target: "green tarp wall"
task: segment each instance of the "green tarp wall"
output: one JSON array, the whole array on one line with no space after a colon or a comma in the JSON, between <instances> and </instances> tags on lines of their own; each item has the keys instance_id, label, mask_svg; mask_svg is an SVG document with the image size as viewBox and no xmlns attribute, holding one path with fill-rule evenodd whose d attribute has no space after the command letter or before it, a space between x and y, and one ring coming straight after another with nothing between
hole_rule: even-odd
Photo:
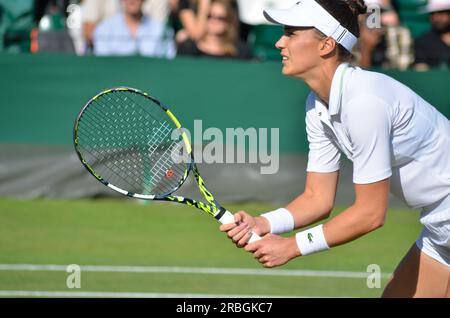
<instances>
[{"instance_id":1,"label":"green tarp wall","mask_svg":"<svg viewBox=\"0 0 450 318\"><path fill-rule=\"evenodd\" d=\"M131 86L150 93L172 109L187 127L191 129L194 119L203 119L203 129L210 127L224 128L280 128L280 150L284 153L304 153L307 149L304 119L304 102L309 90L302 82L280 75L281 65L275 62L257 63L233 61L223 61L179 58L171 61L136 57L106 58L53 55L0 54L0 143L27 143L53 145L70 145L74 120L78 112L88 99L103 89L118 86ZM386 73L408 85L450 118L450 72L443 70L423 73L390 71Z\"/></svg>"}]
</instances>

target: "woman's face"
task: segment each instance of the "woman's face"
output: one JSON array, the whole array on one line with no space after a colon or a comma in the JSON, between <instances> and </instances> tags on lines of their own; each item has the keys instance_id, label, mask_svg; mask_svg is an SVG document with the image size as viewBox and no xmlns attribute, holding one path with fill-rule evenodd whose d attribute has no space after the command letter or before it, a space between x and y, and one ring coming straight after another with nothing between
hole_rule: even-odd
<instances>
[{"instance_id":1,"label":"woman's face","mask_svg":"<svg viewBox=\"0 0 450 318\"><path fill-rule=\"evenodd\" d=\"M226 9L222 4L218 3L213 3L211 6L208 18L207 27L207 32L212 35L220 36L227 32L228 24L228 17Z\"/></svg>"},{"instance_id":2,"label":"woman's face","mask_svg":"<svg viewBox=\"0 0 450 318\"><path fill-rule=\"evenodd\" d=\"M282 69L282 73L287 76L291 76L303 79L304 74L316 66L320 63L320 58L318 50L320 44L320 40L316 32L313 28L296 28L285 26L285 33L276 44L276 47L281 50L283 68Z\"/></svg>"}]
</instances>

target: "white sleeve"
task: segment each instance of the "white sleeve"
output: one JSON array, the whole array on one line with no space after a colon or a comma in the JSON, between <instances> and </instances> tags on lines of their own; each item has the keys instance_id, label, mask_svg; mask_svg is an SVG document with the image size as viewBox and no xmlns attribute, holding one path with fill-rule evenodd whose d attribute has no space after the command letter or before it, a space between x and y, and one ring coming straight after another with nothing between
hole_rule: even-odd
<instances>
[{"instance_id":1,"label":"white sleeve","mask_svg":"<svg viewBox=\"0 0 450 318\"><path fill-rule=\"evenodd\" d=\"M149 16L161 22L165 23L169 14L170 9L169 6L169 1L165 0L164 1L160 0L145 0L143 7L143 11L145 15Z\"/></svg>"},{"instance_id":2,"label":"white sleeve","mask_svg":"<svg viewBox=\"0 0 450 318\"><path fill-rule=\"evenodd\" d=\"M164 24L160 22L160 30L159 40L160 44L158 44L158 46L160 48L160 52L156 55L169 59L173 59L176 55L176 47L174 39L174 33L172 29Z\"/></svg>"},{"instance_id":3,"label":"white sleeve","mask_svg":"<svg viewBox=\"0 0 450 318\"><path fill-rule=\"evenodd\" d=\"M82 19L84 23L91 23L95 24L99 22L101 18L100 11L100 4L99 0L84 0L81 5L82 5Z\"/></svg>"},{"instance_id":4,"label":"white sleeve","mask_svg":"<svg viewBox=\"0 0 450 318\"><path fill-rule=\"evenodd\" d=\"M325 133L323 126L319 118L313 105L309 104L314 102L309 98L308 97L306 119L306 128L309 145L309 149L307 171L312 172L326 173L338 171L340 168L340 159L341 153L340 151Z\"/></svg>"},{"instance_id":5,"label":"white sleeve","mask_svg":"<svg viewBox=\"0 0 450 318\"><path fill-rule=\"evenodd\" d=\"M364 184L373 183L387 178L392 175L391 160L391 128L392 126L387 103L373 96L361 96L353 100L346 106L346 114L344 118L349 135L351 140L353 153L353 182L356 184Z\"/></svg>"}]
</instances>

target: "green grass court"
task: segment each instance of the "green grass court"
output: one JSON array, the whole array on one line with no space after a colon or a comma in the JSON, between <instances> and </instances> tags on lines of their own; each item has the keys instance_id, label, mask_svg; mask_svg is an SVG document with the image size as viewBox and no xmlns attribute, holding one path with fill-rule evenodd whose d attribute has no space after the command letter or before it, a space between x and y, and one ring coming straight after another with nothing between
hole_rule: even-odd
<instances>
[{"instance_id":1,"label":"green grass court","mask_svg":"<svg viewBox=\"0 0 450 318\"><path fill-rule=\"evenodd\" d=\"M83 265L163 267L238 269L263 269L249 254L234 246L218 228L216 221L192 208L171 204L151 203L143 205L131 200L76 200L72 201L50 200L26 200L0 199L0 264L47 264L60 265L77 264L81 266L81 289L68 289L66 285L68 274L63 270L53 271L41 270L35 271L0 269L0 294L7 297L11 291L29 292L33 291L54 292L148 293L158 295L253 295L328 297L379 297L387 280L387 274L391 273L397 264L418 236L421 229L417 212L401 209L390 209L384 227L354 242L327 252L297 259L278 269L289 270L311 270L314 276L280 276L247 274L174 272L83 272ZM369 264L378 264L384 274L381 289L369 289L366 285L366 277L354 278L314 275L323 271L365 273ZM243 209L255 214L274 207L260 204L225 205L232 211Z\"/></svg>"}]
</instances>

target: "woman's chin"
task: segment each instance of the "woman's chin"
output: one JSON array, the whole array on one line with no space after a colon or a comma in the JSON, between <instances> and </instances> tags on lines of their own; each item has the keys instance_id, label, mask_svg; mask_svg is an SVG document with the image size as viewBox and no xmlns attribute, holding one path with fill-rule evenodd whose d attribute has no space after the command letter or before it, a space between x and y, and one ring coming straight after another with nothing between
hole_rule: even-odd
<instances>
[{"instance_id":1,"label":"woman's chin","mask_svg":"<svg viewBox=\"0 0 450 318\"><path fill-rule=\"evenodd\" d=\"M290 76L291 74L291 73L288 67L284 66L282 68L282 74L286 76Z\"/></svg>"}]
</instances>

